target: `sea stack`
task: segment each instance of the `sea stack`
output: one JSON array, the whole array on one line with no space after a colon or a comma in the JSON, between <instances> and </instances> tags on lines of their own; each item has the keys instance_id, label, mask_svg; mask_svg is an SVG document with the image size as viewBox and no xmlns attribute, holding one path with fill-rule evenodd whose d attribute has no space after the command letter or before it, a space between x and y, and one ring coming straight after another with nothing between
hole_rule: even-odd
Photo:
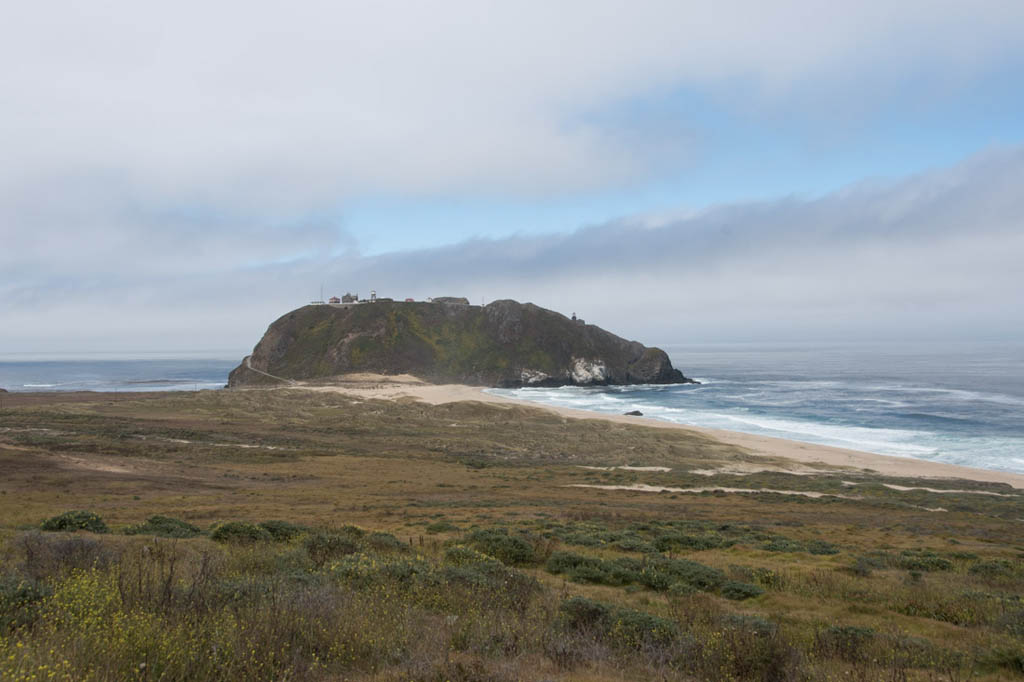
<instances>
[{"instance_id":1,"label":"sea stack","mask_svg":"<svg viewBox=\"0 0 1024 682\"><path fill-rule=\"evenodd\" d=\"M343 305L309 305L292 311L272 323L251 354L229 376L229 387L268 385L290 381L326 380L342 374L365 372L389 375L410 374L430 383L451 383L495 387L695 383L673 367L665 351L619 337L598 327L531 304L502 299L484 306L469 305L465 298L448 298L429 302L380 301Z\"/></svg>"}]
</instances>

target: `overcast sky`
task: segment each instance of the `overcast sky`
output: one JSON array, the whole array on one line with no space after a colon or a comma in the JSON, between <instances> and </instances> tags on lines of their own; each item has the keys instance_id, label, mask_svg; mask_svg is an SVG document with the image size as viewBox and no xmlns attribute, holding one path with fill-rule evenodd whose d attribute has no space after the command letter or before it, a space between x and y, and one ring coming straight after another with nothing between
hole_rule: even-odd
<instances>
[{"instance_id":1,"label":"overcast sky","mask_svg":"<svg viewBox=\"0 0 1024 682\"><path fill-rule=\"evenodd\" d=\"M319 296L371 290L397 298L446 295L527 300L585 317L617 333L651 343L725 340L1020 339L1024 323L1024 3L1000 1L725 2L290 2L91 2L23 3L6 8L0 33L0 352L247 350L274 318Z\"/></svg>"}]
</instances>

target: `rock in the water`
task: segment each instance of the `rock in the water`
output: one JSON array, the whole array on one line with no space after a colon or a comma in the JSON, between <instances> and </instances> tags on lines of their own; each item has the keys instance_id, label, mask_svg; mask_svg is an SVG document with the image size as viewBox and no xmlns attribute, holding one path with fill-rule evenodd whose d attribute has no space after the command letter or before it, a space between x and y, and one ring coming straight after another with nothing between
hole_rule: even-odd
<instances>
[{"instance_id":1,"label":"rock in the water","mask_svg":"<svg viewBox=\"0 0 1024 682\"><path fill-rule=\"evenodd\" d=\"M638 410L635 410L624 413L625 416L643 416L642 412Z\"/></svg>"},{"instance_id":2,"label":"rock in the water","mask_svg":"<svg viewBox=\"0 0 1024 682\"><path fill-rule=\"evenodd\" d=\"M290 312L273 323L252 353L228 378L231 387L325 378L349 373L410 374L432 383L455 383L496 387L694 383L673 366L664 351L623 339L593 325L580 325L561 314L532 304L501 299L486 306L473 306L461 299L456 304L433 302L381 302L344 306L309 305Z\"/></svg>"}]
</instances>

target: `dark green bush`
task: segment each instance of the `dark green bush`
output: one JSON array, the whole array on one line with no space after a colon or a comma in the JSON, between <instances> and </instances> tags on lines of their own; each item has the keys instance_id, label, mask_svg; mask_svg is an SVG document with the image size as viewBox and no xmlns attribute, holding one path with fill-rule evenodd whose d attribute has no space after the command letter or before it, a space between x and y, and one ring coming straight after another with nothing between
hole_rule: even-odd
<instances>
[{"instance_id":1,"label":"dark green bush","mask_svg":"<svg viewBox=\"0 0 1024 682\"><path fill-rule=\"evenodd\" d=\"M0 634L5 634L18 628L29 625L36 620L39 603L52 593L47 586L36 581L10 575L0 578Z\"/></svg>"},{"instance_id":2,"label":"dark green bush","mask_svg":"<svg viewBox=\"0 0 1024 682\"><path fill-rule=\"evenodd\" d=\"M442 520L427 525L425 529L427 533L432 534L457 531L460 529L455 525L448 521Z\"/></svg>"},{"instance_id":3,"label":"dark green bush","mask_svg":"<svg viewBox=\"0 0 1024 682\"><path fill-rule=\"evenodd\" d=\"M108 528L99 515L85 510L74 510L49 518L40 525L43 531L72 531L85 530L97 533L108 533Z\"/></svg>"},{"instance_id":4,"label":"dark green bush","mask_svg":"<svg viewBox=\"0 0 1024 682\"><path fill-rule=\"evenodd\" d=\"M1013 563L1004 559L994 559L980 562L971 566L969 570L969 574L987 578L1012 576L1015 572Z\"/></svg>"},{"instance_id":5,"label":"dark green bush","mask_svg":"<svg viewBox=\"0 0 1024 682\"><path fill-rule=\"evenodd\" d=\"M211 539L218 542L245 544L272 540L271 534L258 525L240 521L235 521L222 524L214 529L211 533Z\"/></svg>"},{"instance_id":6,"label":"dark green bush","mask_svg":"<svg viewBox=\"0 0 1024 682\"><path fill-rule=\"evenodd\" d=\"M141 524L131 526L124 531L126 535L152 535L170 538L186 538L198 536L203 532L198 527L181 520L161 515L154 515Z\"/></svg>"},{"instance_id":7,"label":"dark green bush","mask_svg":"<svg viewBox=\"0 0 1024 682\"><path fill-rule=\"evenodd\" d=\"M406 550L407 546L392 534L383 532L372 532L364 538L364 542L371 548L382 551L399 551Z\"/></svg>"},{"instance_id":8,"label":"dark green bush","mask_svg":"<svg viewBox=\"0 0 1024 682\"><path fill-rule=\"evenodd\" d=\"M840 625L834 625L819 631L816 636L815 646L818 651L828 657L839 658L846 661L855 662L866 660L869 655L869 646L875 636L875 631L870 628Z\"/></svg>"},{"instance_id":9,"label":"dark green bush","mask_svg":"<svg viewBox=\"0 0 1024 682\"><path fill-rule=\"evenodd\" d=\"M623 551L648 553L652 553L657 551L654 546L641 538L636 536L625 536L613 542L611 546Z\"/></svg>"},{"instance_id":10,"label":"dark green bush","mask_svg":"<svg viewBox=\"0 0 1024 682\"><path fill-rule=\"evenodd\" d=\"M1005 613L997 619L995 626L999 629L1011 635L1019 637L1024 637L1024 610L1016 610Z\"/></svg>"},{"instance_id":11,"label":"dark green bush","mask_svg":"<svg viewBox=\"0 0 1024 682\"><path fill-rule=\"evenodd\" d=\"M786 538L776 537L764 544L762 549L773 552L800 552L805 551L806 547L802 544Z\"/></svg>"},{"instance_id":12,"label":"dark green bush","mask_svg":"<svg viewBox=\"0 0 1024 682\"><path fill-rule=\"evenodd\" d=\"M583 597L576 596L564 601L560 606L560 611L563 616L566 625L575 629L584 629L591 628L603 630L607 627L611 619L613 607L603 603Z\"/></svg>"},{"instance_id":13,"label":"dark green bush","mask_svg":"<svg viewBox=\"0 0 1024 682\"><path fill-rule=\"evenodd\" d=\"M658 551L665 552L675 550L691 550L698 551L731 546L736 543L731 540L727 540L716 534L710 534L698 536L680 533L662 534L654 540L653 545Z\"/></svg>"},{"instance_id":14,"label":"dark green bush","mask_svg":"<svg viewBox=\"0 0 1024 682\"><path fill-rule=\"evenodd\" d=\"M726 580L725 574L721 571L690 560L659 558L650 558L639 577L639 582L659 591L667 590L673 583L680 582L688 584L697 589L706 591L718 589Z\"/></svg>"},{"instance_id":15,"label":"dark green bush","mask_svg":"<svg viewBox=\"0 0 1024 682\"><path fill-rule=\"evenodd\" d=\"M474 531L465 540L466 544L507 564L514 565L524 564L532 561L534 553L534 546L522 538L510 535L506 529L500 528Z\"/></svg>"},{"instance_id":16,"label":"dark green bush","mask_svg":"<svg viewBox=\"0 0 1024 682\"><path fill-rule=\"evenodd\" d=\"M259 527L266 531L274 541L284 542L292 540L308 530L304 527L283 520L269 520L258 523Z\"/></svg>"},{"instance_id":17,"label":"dark green bush","mask_svg":"<svg viewBox=\"0 0 1024 682\"><path fill-rule=\"evenodd\" d=\"M929 572L936 571L948 571L953 569L952 562L947 559L940 557L933 552L920 550L905 550L894 559L894 563L897 568Z\"/></svg>"},{"instance_id":18,"label":"dark green bush","mask_svg":"<svg viewBox=\"0 0 1024 682\"><path fill-rule=\"evenodd\" d=\"M722 585L721 592L722 596L732 600L745 600L759 596L764 593L764 590L756 585L735 581L728 581Z\"/></svg>"},{"instance_id":19,"label":"dark green bush","mask_svg":"<svg viewBox=\"0 0 1024 682\"><path fill-rule=\"evenodd\" d=\"M304 547L310 559L317 568L321 568L330 560L355 553L358 549L358 544L352 539L350 534L323 532L315 532L305 538Z\"/></svg>"},{"instance_id":20,"label":"dark green bush","mask_svg":"<svg viewBox=\"0 0 1024 682\"><path fill-rule=\"evenodd\" d=\"M821 540L810 540L806 546L807 552L816 555L831 555L838 554L840 550L834 544Z\"/></svg>"},{"instance_id":21,"label":"dark green bush","mask_svg":"<svg viewBox=\"0 0 1024 682\"><path fill-rule=\"evenodd\" d=\"M677 635L678 627L670 621L647 613L631 609L613 606L582 597L573 597L563 602L560 607L563 628L567 630L587 633L612 645L621 648L649 650L651 646L665 646Z\"/></svg>"}]
</instances>

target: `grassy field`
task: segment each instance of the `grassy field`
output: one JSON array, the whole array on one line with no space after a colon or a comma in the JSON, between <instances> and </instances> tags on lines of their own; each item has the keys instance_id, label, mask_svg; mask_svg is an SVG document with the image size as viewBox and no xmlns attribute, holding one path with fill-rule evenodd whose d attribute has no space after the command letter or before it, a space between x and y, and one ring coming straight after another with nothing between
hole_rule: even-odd
<instances>
[{"instance_id":1,"label":"grassy field","mask_svg":"<svg viewBox=\"0 0 1024 682\"><path fill-rule=\"evenodd\" d=\"M7 395L0 416L0 679L195 680L207 679L428 680L998 680L1024 677L1024 495L1001 484L884 478L865 471L838 469L817 475L774 473L711 476L695 473L763 459L690 432L561 417L535 408L472 403L432 406L409 401L365 401L300 390L253 390L139 395ZM644 492L580 487L638 485L677 488L722 487L786 492ZM614 469L623 465L670 467L668 472Z\"/></svg>"}]
</instances>

